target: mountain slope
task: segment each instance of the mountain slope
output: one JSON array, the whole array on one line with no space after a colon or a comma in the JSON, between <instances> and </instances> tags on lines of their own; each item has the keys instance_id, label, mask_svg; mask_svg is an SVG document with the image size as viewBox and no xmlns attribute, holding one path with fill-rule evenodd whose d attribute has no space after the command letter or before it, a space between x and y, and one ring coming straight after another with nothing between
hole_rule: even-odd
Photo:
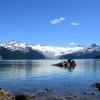
<instances>
[{"instance_id":1,"label":"mountain slope","mask_svg":"<svg viewBox=\"0 0 100 100\"><path fill-rule=\"evenodd\" d=\"M0 47L0 55L3 57L1 58L5 60L18 59L45 59L45 56L41 53L38 51L30 49L32 48L27 48L27 49L26 53L25 51L15 50L13 51L9 49L2 47Z\"/></svg>"},{"instance_id":2,"label":"mountain slope","mask_svg":"<svg viewBox=\"0 0 100 100\"><path fill-rule=\"evenodd\" d=\"M31 48L33 50L41 52L46 58L55 58L62 55L67 54L74 52L83 50L85 48L81 47L76 47L72 48L68 47L70 48L59 47L56 47L44 45L36 45L32 44L30 45L25 43L19 42L13 40L9 42L8 42L5 44L1 44L1 46L7 49L13 51L17 51L15 50L26 52L27 50L27 48Z\"/></svg>"},{"instance_id":3,"label":"mountain slope","mask_svg":"<svg viewBox=\"0 0 100 100\"><path fill-rule=\"evenodd\" d=\"M67 48L61 47L56 47L44 45L28 44L20 42L14 41L15 40L8 42L4 44L1 44L0 47L0 54L3 59L43 59L47 58L54 59L59 59L74 58L81 59L96 58L97 56L97 59L100 55L100 46L95 45L97 44L92 44L91 46L87 47L82 46L70 47L65 47Z\"/></svg>"},{"instance_id":4,"label":"mountain slope","mask_svg":"<svg viewBox=\"0 0 100 100\"><path fill-rule=\"evenodd\" d=\"M82 51L70 53L71 54L67 54L60 56L60 59L72 58L77 59L93 59L99 56L100 54L100 46L95 45L97 44L92 44L91 46L83 49Z\"/></svg>"}]
</instances>

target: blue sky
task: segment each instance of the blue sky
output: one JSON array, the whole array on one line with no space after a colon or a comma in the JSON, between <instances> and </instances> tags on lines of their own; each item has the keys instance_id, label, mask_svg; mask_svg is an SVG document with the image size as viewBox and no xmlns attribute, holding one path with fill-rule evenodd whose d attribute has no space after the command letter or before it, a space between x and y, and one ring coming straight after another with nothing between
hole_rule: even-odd
<instances>
[{"instance_id":1,"label":"blue sky","mask_svg":"<svg viewBox=\"0 0 100 100\"><path fill-rule=\"evenodd\" d=\"M76 44L89 45L92 43L98 43L96 44L100 45L100 40L99 36L100 32L100 0L0 0L0 42L2 43L6 42L10 40L15 40L24 42L29 43L38 44L42 44L56 46L63 46L65 47L69 45L70 43L71 45Z\"/></svg>"}]
</instances>

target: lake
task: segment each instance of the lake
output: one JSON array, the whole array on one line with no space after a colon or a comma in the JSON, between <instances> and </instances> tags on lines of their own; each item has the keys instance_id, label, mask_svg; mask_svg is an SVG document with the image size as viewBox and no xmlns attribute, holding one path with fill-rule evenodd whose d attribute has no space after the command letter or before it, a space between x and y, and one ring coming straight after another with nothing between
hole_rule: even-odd
<instances>
[{"instance_id":1,"label":"lake","mask_svg":"<svg viewBox=\"0 0 100 100\"><path fill-rule=\"evenodd\" d=\"M82 60L75 60L77 64L78 65L74 68L76 69L67 69L54 66L51 66L51 65L65 60L1 60L0 63L0 87L2 87L5 89L10 91L14 94L16 94L24 92L30 92L28 93L34 92L38 92L46 88L53 88L56 93L60 94L64 94L67 92L77 92L81 94L84 91L92 91L98 93L97 89L96 89L90 86L95 82L100 82L100 60L95 60L97 59L91 60L93 59L87 60L89 59L84 60L84 59Z\"/></svg>"}]
</instances>

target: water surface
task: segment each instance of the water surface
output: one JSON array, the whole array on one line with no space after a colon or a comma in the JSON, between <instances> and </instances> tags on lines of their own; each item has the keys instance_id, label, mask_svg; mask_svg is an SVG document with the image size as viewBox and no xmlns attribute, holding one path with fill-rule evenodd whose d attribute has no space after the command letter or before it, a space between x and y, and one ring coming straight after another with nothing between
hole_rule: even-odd
<instances>
[{"instance_id":1,"label":"water surface","mask_svg":"<svg viewBox=\"0 0 100 100\"><path fill-rule=\"evenodd\" d=\"M2 60L0 62L0 87L4 87L5 89L10 91L14 93L15 94L23 92L36 92L44 89L49 87L54 89L57 93L66 93L67 91L76 92L76 91L80 93L85 90L88 91L93 91L97 92L98 91L90 86L95 82L100 82L100 60L93 60L89 59L91 60L76 60L77 66L76 65L75 69L70 69L60 68L55 66L51 66L51 65L61 61L63 60L10 60L12 61Z\"/></svg>"}]
</instances>

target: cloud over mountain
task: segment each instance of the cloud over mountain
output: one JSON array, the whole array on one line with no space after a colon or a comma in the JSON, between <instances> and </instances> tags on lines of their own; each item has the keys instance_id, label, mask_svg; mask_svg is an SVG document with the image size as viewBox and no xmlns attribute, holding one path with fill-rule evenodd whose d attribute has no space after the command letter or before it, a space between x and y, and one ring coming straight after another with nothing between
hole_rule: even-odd
<instances>
[{"instance_id":1,"label":"cloud over mountain","mask_svg":"<svg viewBox=\"0 0 100 100\"><path fill-rule=\"evenodd\" d=\"M73 42L70 42L69 45L71 46L75 46L77 44Z\"/></svg>"}]
</instances>

